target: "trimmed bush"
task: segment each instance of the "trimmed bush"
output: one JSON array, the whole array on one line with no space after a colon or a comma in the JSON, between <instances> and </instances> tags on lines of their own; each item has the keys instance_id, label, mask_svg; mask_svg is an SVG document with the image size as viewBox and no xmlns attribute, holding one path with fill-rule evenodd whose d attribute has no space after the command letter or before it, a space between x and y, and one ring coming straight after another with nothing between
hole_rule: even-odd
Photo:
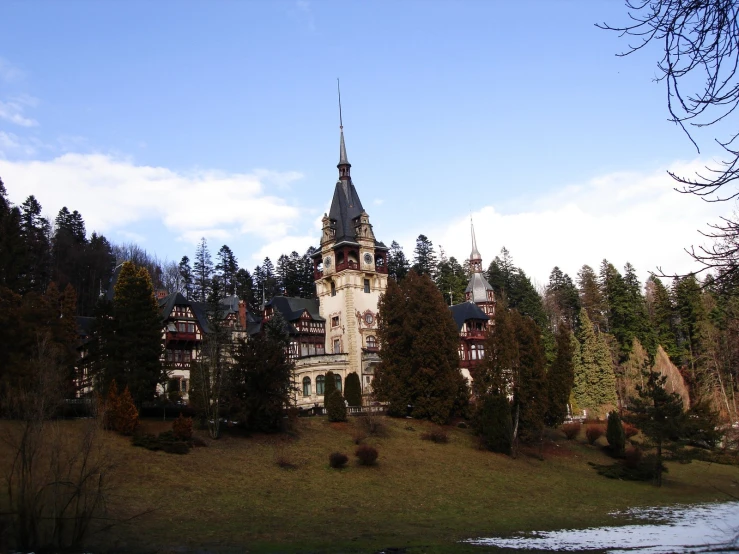
<instances>
[{"instance_id":1,"label":"trimmed bush","mask_svg":"<svg viewBox=\"0 0 739 554\"><path fill-rule=\"evenodd\" d=\"M126 387L118 399L120 401L118 414L115 418L116 424L116 430L123 435L130 436L134 434L139 425L139 415L128 387Z\"/></svg>"},{"instance_id":2,"label":"trimmed bush","mask_svg":"<svg viewBox=\"0 0 739 554\"><path fill-rule=\"evenodd\" d=\"M587 440L590 445L594 445L597 440L604 434L604 430L602 425L595 425L591 424L586 427L586 436Z\"/></svg>"},{"instance_id":3,"label":"trimmed bush","mask_svg":"<svg viewBox=\"0 0 739 554\"><path fill-rule=\"evenodd\" d=\"M337 469L341 469L345 467L348 461L348 456L345 454L337 452L329 454L329 464L331 468Z\"/></svg>"},{"instance_id":4,"label":"trimmed bush","mask_svg":"<svg viewBox=\"0 0 739 554\"><path fill-rule=\"evenodd\" d=\"M347 411L345 402L342 393L335 389L324 398L324 405L329 421L334 422L342 422L347 420Z\"/></svg>"},{"instance_id":5,"label":"trimmed bush","mask_svg":"<svg viewBox=\"0 0 739 554\"><path fill-rule=\"evenodd\" d=\"M504 395L496 394L487 396L483 399L475 417L476 429L480 437L482 447L491 451L510 455L513 442L513 429L510 404Z\"/></svg>"},{"instance_id":6,"label":"trimmed bush","mask_svg":"<svg viewBox=\"0 0 739 554\"><path fill-rule=\"evenodd\" d=\"M362 405L362 398L360 378L356 372L350 372L345 379L345 388L344 395L349 406L358 407Z\"/></svg>"},{"instance_id":7,"label":"trimmed bush","mask_svg":"<svg viewBox=\"0 0 739 554\"><path fill-rule=\"evenodd\" d=\"M560 428L563 432L568 440L573 440L577 437L580 432L582 425L578 422L569 423L563 424Z\"/></svg>"},{"instance_id":8,"label":"trimmed bush","mask_svg":"<svg viewBox=\"0 0 739 554\"><path fill-rule=\"evenodd\" d=\"M378 457L378 451L374 447L367 445L361 445L355 450L355 455L358 459L359 464L365 466L371 466L375 464Z\"/></svg>"},{"instance_id":9,"label":"trimmed bush","mask_svg":"<svg viewBox=\"0 0 739 554\"><path fill-rule=\"evenodd\" d=\"M176 439L182 441L188 441L192 440L193 432L193 422L192 418L185 418L181 413L178 418L173 421L172 431Z\"/></svg>"},{"instance_id":10,"label":"trimmed bush","mask_svg":"<svg viewBox=\"0 0 739 554\"><path fill-rule=\"evenodd\" d=\"M104 413L104 425L106 429L117 431L118 425L118 419L120 411L120 398L115 379L113 379L109 386L107 398L105 402Z\"/></svg>"},{"instance_id":11,"label":"trimmed bush","mask_svg":"<svg viewBox=\"0 0 739 554\"><path fill-rule=\"evenodd\" d=\"M618 412L616 410L609 412L606 434L606 438L613 456L622 457L624 454L626 438L622 423Z\"/></svg>"},{"instance_id":12,"label":"trimmed bush","mask_svg":"<svg viewBox=\"0 0 739 554\"><path fill-rule=\"evenodd\" d=\"M449 438L446 432L442 429L437 429L421 434L421 439L424 440L431 441L438 444L447 443L449 442Z\"/></svg>"}]
</instances>

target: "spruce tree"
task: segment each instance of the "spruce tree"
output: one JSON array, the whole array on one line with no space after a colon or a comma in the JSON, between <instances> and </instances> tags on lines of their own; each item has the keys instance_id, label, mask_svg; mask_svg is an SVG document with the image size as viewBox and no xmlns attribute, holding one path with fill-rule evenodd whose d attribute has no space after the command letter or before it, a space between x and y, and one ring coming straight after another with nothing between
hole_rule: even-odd
<instances>
[{"instance_id":1,"label":"spruce tree","mask_svg":"<svg viewBox=\"0 0 739 554\"><path fill-rule=\"evenodd\" d=\"M670 292L664 285L660 279L651 275L647 282L647 301L650 324L656 335L656 339L673 361L679 361L679 352L677 347L676 332L676 325L677 321L675 311Z\"/></svg>"},{"instance_id":2,"label":"spruce tree","mask_svg":"<svg viewBox=\"0 0 739 554\"><path fill-rule=\"evenodd\" d=\"M400 282L407 274L410 269L410 265L404 253L402 248L396 241L392 241L390 249L388 253L388 276L398 282Z\"/></svg>"},{"instance_id":3,"label":"spruce tree","mask_svg":"<svg viewBox=\"0 0 739 554\"><path fill-rule=\"evenodd\" d=\"M399 284L390 279L386 292L380 301L378 337L382 346L380 353L381 360L375 376L374 389L379 400L387 401L390 415L406 415L408 408L413 417L429 419L438 423L446 423L456 411L461 410L460 399L465 397L466 382L459 371L458 344L459 339L456 325L440 293L429 276L412 272Z\"/></svg>"},{"instance_id":4,"label":"spruce tree","mask_svg":"<svg viewBox=\"0 0 739 554\"><path fill-rule=\"evenodd\" d=\"M607 327L605 318L606 310L606 304L595 271L588 265L583 265L577 276L577 283L582 307L586 310L588 317L592 324L599 330L606 331Z\"/></svg>"},{"instance_id":5,"label":"spruce tree","mask_svg":"<svg viewBox=\"0 0 739 554\"><path fill-rule=\"evenodd\" d=\"M529 317L519 315L516 311L512 311L519 356L518 373L515 378L514 395L514 407L519 415L519 434L524 442L532 442L541 440L548 404L546 374L546 365L544 349L540 339L541 331L533 319Z\"/></svg>"},{"instance_id":6,"label":"spruce tree","mask_svg":"<svg viewBox=\"0 0 739 554\"><path fill-rule=\"evenodd\" d=\"M345 379L345 390L344 395L349 406L354 407L362 406L362 396L360 378L356 372L350 372Z\"/></svg>"},{"instance_id":7,"label":"spruce tree","mask_svg":"<svg viewBox=\"0 0 739 554\"><path fill-rule=\"evenodd\" d=\"M616 383L609 349L602 334L596 333L584 307L580 315L580 330L578 337L580 344L580 363L576 367L573 392L579 408L597 412L604 406L614 407L617 403L616 390Z\"/></svg>"},{"instance_id":8,"label":"spruce tree","mask_svg":"<svg viewBox=\"0 0 739 554\"><path fill-rule=\"evenodd\" d=\"M505 395L497 394L490 394L479 401L477 413L475 419L475 424L483 446L491 451L510 455L513 442L513 426L510 403Z\"/></svg>"},{"instance_id":9,"label":"spruce tree","mask_svg":"<svg viewBox=\"0 0 739 554\"><path fill-rule=\"evenodd\" d=\"M624 455L626 438L624 429L618 411L614 410L608 414L608 418L606 434L607 441L614 456L621 457Z\"/></svg>"},{"instance_id":10,"label":"spruce tree","mask_svg":"<svg viewBox=\"0 0 739 554\"><path fill-rule=\"evenodd\" d=\"M209 295L212 281L213 271L213 266L209 249L208 248L206 239L203 237L197 247L193 267L193 295L194 299L200 302L206 302Z\"/></svg>"},{"instance_id":11,"label":"spruce tree","mask_svg":"<svg viewBox=\"0 0 739 554\"><path fill-rule=\"evenodd\" d=\"M414 262L412 269L420 275L428 275L432 278L436 275L438 262L433 247L432 241L422 234L416 239L416 246L414 250Z\"/></svg>"},{"instance_id":12,"label":"spruce tree","mask_svg":"<svg viewBox=\"0 0 739 554\"><path fill-rule=\"evenodd\" d=\"M193 288L194 278L190 264L190 259L184 255L178 265L178 269L181 282L181 287L184 291L185 298L190 299L194 299Z\"/></svg>"},{"instance_id":13,"label":"spruce tree","mask_svg":"<svg viewBox=\"0 0 739 554\"><path fill-rule=\"evenodd\" d=\"M215 269L217 275L221 283L222 292L224 296L229 295L234 295L236 286L236 274L238 270L238 265L237 258L229 247L224 244L219 250L217 254L217 262Z\"/></svg>"},{"instance_id":14,"label":"spruce tree","mask_svg":"<svg viewBox=\"0 0 739 554\"><path fill-rule=\"evenodd\" d=\"M574 370L572 332L565 324L560 324L556 336L556 357L547 374L548 406L545 421L548 426L555 427L561 424L567 416L567 408L574 383Z\"/></svg>"}]
</instances>

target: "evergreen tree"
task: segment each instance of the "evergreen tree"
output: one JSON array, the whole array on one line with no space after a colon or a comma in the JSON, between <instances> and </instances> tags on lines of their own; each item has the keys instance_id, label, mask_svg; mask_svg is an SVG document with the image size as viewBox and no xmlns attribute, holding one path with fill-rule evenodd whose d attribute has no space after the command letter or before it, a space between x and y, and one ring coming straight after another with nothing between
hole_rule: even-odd
<instances>
[{"instance_id":1,"label":"evergreen tree","mask_svg":"<svg viewBox=\"0 0 739 554\"><path fill-rule=\"evenodd\" d=\"M345 379L345 398L349 406L354 407L358 407L362 405L362 396L360 379L356 372L350 372Z\"/></svg>"},{"instance_id":2,"label":"evergreen tree","mask_svg":"<svg viewBox=\"0 0 739 554\"><path fill-rule=\"evenodd\" d=\"M579 408L597 412L603 407L613 407L617 404L616 389L616 383L610 354L608 347L602 334L597 334L587 315L587 311L583 308L580 315L580 329L578 338L581 346L580 359L580 364L576 366L577 371L574 377L574 386L573 390L576 402Z\"/></svg>"},{"instance_id":3,"label":"evergreen tree","mask_svg":"<svg viewBox=\"0 0 739 554\"><path fill-rule=\"evenodd\" d=\"M217 254L217 262L215 269L217 275L222 285L221 288L224 296L234 295L236 286L236 274L238 270L238 264L237 259L232 251L225 243L219 250Z\"/></svg>"},{"instance_id":4,"label":"evergreen tree","mask_svg":"<svg viewBox=\"0 0 739 554\"><path fill-rule=\"evenodd\" d=\"M336 375L332 371L328 371L324 376L325 380L324 385L324 404L325 406L325 401L333 392L337 390L336 383Z\"/></svg>"},{"instance_id":5,"label":"evergreen tree","mask_svg":"<svg viewBox=\"0 0 739 554\"><path fill-rule=\"evenodd\" d=\"M435 280L437 287L443 294L449 305L457 304L463 302L465 298L465 290L468 283L468 277L464 269L454 257L447 259L440 246L441 255Z\"/></svg>"},{"instance_id":6,"label":"evergreen tree","mask_svg":"<svg viewBox=\"0 0 739 554\"><path fill-rule=\"evenodd\" d=\"M677 347L676 332L676 318L675 311L670 292L664 285L659 278L651 275L647 282L646 291L647 289L646 299L648 310L650 325L656 335L657 343L662 346L673 361L679 360L679 352Z\"/></svg>"},{"instance_id":7,"label":"evergreen tree","mask_svg":"<svg viewBox=\"0 0 739 554\"><path fill-rule=\"evenodd\" d=\"M567 408L574 383L573 340L572 332L563 324L557 329L556 340L557 349L555 359L548 372L547 377L548 406L545 419L547 426L555 427L561 424L567 416Z\"/></svg>"},{"instance_id":8,"label":"evergreen tree","mask_svg":"<svg viewBox=\"0 0 739 554\"><path fill-rule=\"evenodd\" d=\"M500 256L496 256L489 266L487 274L488 280L497 296L503 296L508 297L513 286L513 279L518 270L514 264L510 252L503 246Z\"/></svg>"},{"instance_id":9,"label":"evergreen tree","mask_svg":"<svg viewBox=\"0 0 739 554\"><path fill-rule=\"evenodd\" d=\"M618 411L614 410L608 414L608 418L606 434L607 441L613 454L618 457L623 457L625 450L625 442L626 440L625 433Z\"/></svg>"},{"instance_id":10,"label":"evergreen tree","mask_svg":"<svg viewBox=\"0 0 739 554\"><path fill-rule=\"evenodd\" d=\"M137 405L154 398L157 384L164 383L166 376L162 370L160 359L162 349L161 320L150 277L146 269L136 267L132 262L125 262L116 282L112 309L112 319L100 329L103 343L104 367L103 385L106 389L108 384L115 378L120 388L128 386Z\"/></svg>"},{"instance_id":11,"label":"evergreen tree","mask_svg":"<svg viewBox=\"0 0 739 554\"><path fill-rule=\"evenodd\" d=\"M235 292L238 297L246 303L250 310L255 311L254 284L251 276L247 270L242 268L237 271L235 278L236 287L235 288Z\"/></svg>"},{"instance_id":12,"label":"evergreen tree","mask_svg":"<svg viewBox=\"0 0 739 554\"><path fill-rule=\"evenodd\" d=\"M482 362L470 369L472 380L471 384L473 395L479 399L484 399L487 395L496 394L506 397L512 390L512 384L511 379L513 371L518 368L518 345L516 338L515 330L509 310L500 306L495 312L484 346L484 358Z\"/></svg>"},{"instance_id":13,"label":"evergreen tree","mask_svg":"<svg viewBox=\"0 0 739 554\"><path fill-rule=\"evenodd\" d=\"M412 272L399 284L390 279L386 292L380 300L378 337L381 345L381 361L377 370L373 386L379 400L388 402L389 414L399 416L406 415L408 408L413 417L429 419L438 423L446 423L456 410L461 410L460 399L466 395L466 383L459 370L457 328L441 294L428 276Z\"/></svg>"},{"instance_id":14,"label":"evergreen tree","mask_svg":"<svg viewBox=\"0 0 739 554\"><path fill-rule=\"evenodd\" d=\"M626 361L620 366L620 378L618 381L618 393L622 406L628 406L628 402L629 398L637 396L637 386L645 386L644 376L647 375L650 368L650 362L648 354L637 338L634 338L632 348Z\"/></svg>"},{"instance_id":15,"label":"evergreen tree","mask_svg":"<svg viewBox=\"0 0 739 554\"><path fill-rule=\"evenodd\" d=\"M24 292L32 290L43 291L50 280L50 222L41 216L42 207L35 197L31 194L21 206L21 226L20 230L22 239L25 245L24 252L24 265L22 279Z\"/></svg>"},{"instance_id":16,"label":"evergreen tree","mask_svg":"<svg viewBox=\"0 0 739 554\"><path fill-rule=\"evenodd\" d=\"M416 241L416 246L414 250L414 261L412 269L420 275L429 275L432 279L436 275L438 262L433 248L433 244L425 235L421 234Z\"/></svg>"},{"instance_id":17,"label":"evergreen tree","mask_svg":"<svg viewBox=\"0 0 739 554\"><path fill-rule=\"evenodd\" d=\"M203 237L197 247L193 267L193 295L194 299L200 302L206 302L209 295L212 282L213 270L213 266L206 239Z\"/></svg>"},{"instance_id":18,"label":"evergreen tree","mask_svg":"<svg viewBox=\"0 0 739 554\"><path fill-rule=\"evenodd\" d=\"M607 331L606 316L606 303L600 288L597 276L593 268L584 264L578 273L577 280L581 306L585 309L592 324L599 330Z\"/></svg>"},{"instance_id":19,"label":"evergreen tree","mask_svg":"<svg viewBox=\"0 0 739 554\"><path fill-rule=\"evenodd\" d=\"M475 419L475 426L484 447L491 451L510 455L513 443L513 424L511 414L511 406L506 396L501 394L490 394L481 399Z\"/></svg>"},{"instance_id":20,"label":"evergreen tree","mask_svg":"<svg viewBox=\"0 0 739 554\"><path fill-rule=\"evenodd\" d=\"M570 277L555 266L550 274L549 282L546 288L545 305L550 313L553 328L558 328L560 322L564 322L569 328L573 329L577 328L577 320L580 308L580 300L578 291Z\"/></svg>"},{"instance_id":21,"label":"evergreen tree","mask_svg":"<svg viewBox=\"0 0 739 554\"><path fill-rule=\"evenodd\" d=\"M20 282L20 277L23 272L23 261L26 255L25 246L21 238L21 214L19 208L11 204L7 197L7 192L3 183L0 178L0 286L8 287L9 291L20 292L23 288Z\"/></svg>"},{"instance_id":22,"label":"evergreen tree","mask_svg":"<svg viewBox=\"0 0 739 554\"><path fill-rule=\"evenodd\" d=\"M194 278L190 264L190 260L187 256L183 256L178 266L180 276L185 298L190 299L194 299L193 290L193 286Z\"/></svg>"},{"instance_id":23,"label":"evergreen tree","mask_svg":"<svg viewBox=\"0 0 739 554\"><path fill-rule=\"evenodd\" d=\"M401 246L395 241L392 241L388 256L388 276L399 282L405 277L410 269L410 264L405 255Z\"/></svg>"},{"instance_id":24,"label":"evergreen tree","mask_svg":"<svg viewBox=\"0 0 739 554\"><path fill-rule=\"evenodd\" d=\"M294 365L287 354L289 346L289 336L286 322L277 311L272 318L264 324L264 332L247 340L239 339L235 353L235 365L230 373L229 400L233 412L247 429L262 432L277 432L283 429L285 410L291 406L294 392L293 383Z\"/></svg>"},{"instance_id":25,"label":"evergreen tree","mask_svg":"<svg viewBox=\"0 0 739 554\"><path fill-rule=\"evenodd\" d=\"M524 442L541 441L545 417L548 406L545 357L544 349L540 339L541 331L532 318L519 315L514 309L512 313L518 347L519 359L518 371L514 378L514 408L518 416L518 422L519 434Z\"/></svg>"}]
</instances>

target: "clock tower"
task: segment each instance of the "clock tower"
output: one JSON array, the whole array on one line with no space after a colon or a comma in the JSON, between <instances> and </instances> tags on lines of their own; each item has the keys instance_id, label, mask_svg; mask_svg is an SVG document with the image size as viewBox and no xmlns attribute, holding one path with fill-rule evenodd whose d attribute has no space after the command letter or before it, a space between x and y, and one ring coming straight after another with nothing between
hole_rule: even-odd
<instances>
[{"instance_id":1,"label":"clock tower","mask_svg":"<svg viewBox=\"0 0 739 554\"><path fill-rule=\"evenodd\" d=\"M377 315L379 299L387 288L387 246L376 240L369 217L363 207L351 178L351 165L348 161L342 124L340 128L340 158L337 167L339 172L329 213L324 215L322 222L322 234L319 248L313 256L315 281L321 316L326 320L326 354L348 354L347 374L353 371L360 376L363 391L367 392L373 376L375 364L379 361L377 335Z\"/></svg>"}]
</instances>

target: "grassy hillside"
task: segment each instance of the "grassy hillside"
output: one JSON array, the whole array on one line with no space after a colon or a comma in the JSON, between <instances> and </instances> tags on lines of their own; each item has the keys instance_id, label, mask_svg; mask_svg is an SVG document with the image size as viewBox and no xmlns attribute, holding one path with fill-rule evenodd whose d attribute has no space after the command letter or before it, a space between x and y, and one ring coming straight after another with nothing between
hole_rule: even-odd
<instances>
[{"instance_id":1,"label":"grassy hillside","mask_svg":"<svg viewBox=\"0 0 739 554\"><path fill-rule=\"evenodd\" d=\"M599 448L553 436L544 451L544 462L524 452L517 459L478 450L469 430L448 428L450 443L442 444L421 440L421 434L432 426L415 420L386 420L387 436L365 439L380 451L377 467L358 467L353 459L355 423L330 424L323 418L300 419L297 436L227 436L182 456L134 448L126 438L108 434L104 439L119 464L114 472L119 494L111 506L126 506L126 514L153 509L151 513L92 538L93 552L109 547L125 550L178 551L200 548L219 551L322 552L370 552L387 547L411 547L410 552L480 551L484 550L455 544L460 539L532 530L612 524L610 512L628 507L727 499L720 491L736 491L739 468L702 463L670 464L664 487L610 480L599 476L586 462L608 463ZM342 450L352 458L346 470L329 469L328 454ZM148 432L170 429L171 423L144 422ZM295 465L295 469L284 469L276 464L278 457ZM64 422L72 434L83 422ZM0 442L0 459L8 459L5 445Z\"/></svg>"}]
</instances>

